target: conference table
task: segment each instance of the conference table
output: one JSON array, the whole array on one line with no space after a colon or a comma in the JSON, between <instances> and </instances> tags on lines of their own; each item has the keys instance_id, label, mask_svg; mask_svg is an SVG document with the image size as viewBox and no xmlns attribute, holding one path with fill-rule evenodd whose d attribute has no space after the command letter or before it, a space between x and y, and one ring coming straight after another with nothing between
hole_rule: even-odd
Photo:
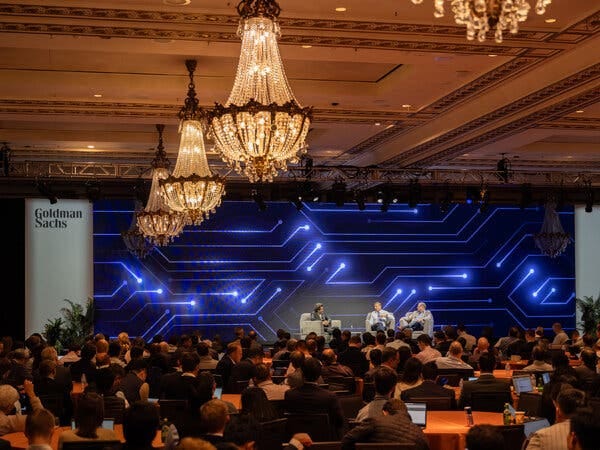
<instances>
[{"instance_id":1,"label":"conference table","mask_svg":"<svg viewBox=\"0 0 600 450\"><path fill-rule=\"evenodd\" d=\"M464 411L457 411L428 411L427 416L427 424L424 433L427 436L431 450L463 450L465 446L466 435L469 430L466 421L466 417ZM503 425L503 420L502 413L473 411L474 424L478 425L480 424Z\"/></svg>"},{"instance_id":2,"label":"conference table","mask_svg":"<svg viewBox=\"0 0 600 450\"><path fill-rule=\"evenodd\" d=\"M9 441L13 450L25 450L28 445L28 441L23 431L14 433L9 433L2 436L3 439ZM70 427L57 427L54 432L51 443L51 447L55 450L58 448L58 440L59 436L62 432L70 429ZM114 429L116 435L121 442L125 442L122 425L118 424L115 424ZM161 440L161 432L158 430L152 444L154 448L163 448L164 446Z\"/></svg>"}]
</instances>

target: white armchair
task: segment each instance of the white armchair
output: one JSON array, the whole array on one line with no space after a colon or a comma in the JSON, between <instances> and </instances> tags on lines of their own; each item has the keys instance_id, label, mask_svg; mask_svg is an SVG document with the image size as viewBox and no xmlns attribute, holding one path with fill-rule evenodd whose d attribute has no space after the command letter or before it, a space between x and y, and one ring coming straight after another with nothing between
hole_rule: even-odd
<instances>
[{"instance_id":1,"label":"white armchair","mask_svg":"<svg viewBox=\"0 0 600 450\"><path fill-rule=\"evenodd\" d=\"M423 330L413 331L412 337L415 338L422 334L426 334L433 337L434 321L433 316L431 315L427 318L426 318L423 324ZM402 327L407 325L407 315L411 313L409 312L399 320L399 326Z\"/></svg>"},{"instance_id":2,"label":"white armchair","mask_svg":"<svg viewBox=\"0 0 600 450\"><path fill-rule=\"evenodd\" d=\"M302 313L300 317L300 338L305 339L306 335L314 331L317 335L324 335L324 329L321 320L311 320L311 313ZM341 328L341 320L330 320L330 325L329 329L337 328Z\"/></svg>"},{"instance_id":3,"label":"white armchair","mask_svg":"<svg viewBox=\"0 0 600 450\"><path fill-rule=\"evenodd\" d=\"M393 314L389 313L388 314L388 322L386 330L391 329L395 330L395 318ZM368 313L365 319L365 330L369 332L372 331L370 321L369 321L371 313Z\"/></svg>"}]
</instances>

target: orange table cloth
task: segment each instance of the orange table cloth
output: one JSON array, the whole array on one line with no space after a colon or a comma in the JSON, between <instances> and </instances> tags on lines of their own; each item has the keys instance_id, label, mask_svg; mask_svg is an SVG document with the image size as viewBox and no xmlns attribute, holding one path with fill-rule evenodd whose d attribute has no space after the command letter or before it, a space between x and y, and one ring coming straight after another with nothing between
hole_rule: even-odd
<instances>
[{"instance_id":1,"label":"orange table cloth","mask_svg":"<svg viewBox=\"0 0 600 450\"><path fill-rule=\"evenodd\" d=\"M466 423L466 417L464 411L429 411L427 414L427 425L424 432L428 439L431 450L463 450L465 447L466 435L469 429ZM480 424L503 425L503 418L501 413L482 412L473 411L474 424L478 425Z\"/></svg>"}]
</instances>

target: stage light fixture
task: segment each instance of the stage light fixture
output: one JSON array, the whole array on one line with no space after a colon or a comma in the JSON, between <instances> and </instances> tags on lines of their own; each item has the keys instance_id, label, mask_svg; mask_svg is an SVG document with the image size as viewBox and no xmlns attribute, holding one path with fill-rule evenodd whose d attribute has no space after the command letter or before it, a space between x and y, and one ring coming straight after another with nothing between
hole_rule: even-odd
<instances>
[{"instance_id":1,"label":"stage light fixture","mask_svg":"<svg viewBox=\"0 0 600 450\"><path fill-rule=\"evenodd\" d=\"M341 207L345 204L346 190L346 184L342 181L337 181L333 183L331 191L333 200L337 207Z\"/></svg>"},{"instance_id":2,"label":"stage light fixture","mask_svg":"<svg viewBox=\"0 0 600 450\"><path fill-rule=\"evenodd\" d=\"M301 195L297 195L293 200L293 202L297 210L300 211L304 206L303 202L302 201L302 197Z\"/></svg>"},{"instance_id":3,"label":"stage light fixture","mask_svg":"<svg viewBox=\"0 0 600 450\"><path fill-rule=\"evenodd\" d=\"M264 211L267 209L267 205L264 201L262 194L256 190L252 190L252 198L255 202L257 205L259 209L259 211Z\"/></svg>"}]
</instances>

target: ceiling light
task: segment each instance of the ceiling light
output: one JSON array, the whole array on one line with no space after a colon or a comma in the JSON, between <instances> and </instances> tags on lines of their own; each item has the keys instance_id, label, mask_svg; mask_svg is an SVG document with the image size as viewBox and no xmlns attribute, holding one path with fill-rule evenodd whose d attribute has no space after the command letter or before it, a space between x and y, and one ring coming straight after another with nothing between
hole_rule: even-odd
<instances>
[{"instance_id":1,"label":"ceiling light","mask_svg":"<svg viewBox=\"0 0 600 450\"><path fill-rule=\"evenodd\" d=\"M584 110L576 110L575 112L578 114L584 113Z\"/></svg>"},{"instance_id":2,"label":"ceiling light","mask_svg":"<svg viewBox=\"0 0 600 450\"><path fill-rule=\"evenodd\" d=\"M242 43L237 73L231 93L225 105L217 104L210 114L210 131L223 160L239 173L246 175L251 182L263 181L273 181L279 170L287 170L287 163L297 163L301 154L306 153L305 139L310 127L312 112L310 107L301 107L293 94L286 77L277 42L281 31L277 19L282 9L275 0L243 0L236 6L241 18L239 27Z\"/></svg>"},{"instance_id":3,"label":"ceiling light","mask_svg":"<svg viewBox=\"0 0 600 450\"><path fill-rule=\"evenodd\" d=\"M172 6L185 6L190 4L191 2L191 0L163 0L163 2L165 5Z\"/></svg>"},{"instance_id":4,"label":"ceiling light","mask_svg":"<svg viewBox=\"0 0 600 450\"><path fill-rule=\"evenodd\" d=\"M101 94L94 94L92 95L96 98L101 98L104 96Z\"/></svg>"},{"instance_id":5,"label":"ceiling light","mask_svg":"<svg viewBox=\"0 0 600 450\"><path fill-rule=\"evenodd\" d=\"M303 45L301 46L303 49L307 49L312 48L312 45Z\"/></svg>"},{"instance_id":6,"label":"ceiling light","mask_svg":"<svg viewBox=\"0 0 600 450\"><path fill-rule=\"evenodd\" d=\"M403 104L402 107L405 108L410 108L413 106L410 104Z\"/></svg>"},{"instance_id":7,"label":"ceiling light","mask_svg":"<svg viewBox=\"0 0 600 450\"><path fill-rule=\"evenodd\" d=\"M204 142L203 126L200 121L205 113L200 109L198 100L196 96L193 74L196 67L196 60L187 60L186 64L189 74L188 92L184 105L179 112L181 140L175 168L172 175L159 181L167 205L172 209L186 214L188 224L198 225L220 206L222 197L225 193L224 179L217 174L212 173L208 164Z\"/></svg>"},{"instance_id":8,"label":"ceiling light","mask_svg":"<svg viewBox=\"0 0 600 450\"><path fill-rule=\"evenodd\" d=\"M377 126L381 126L381 123L379 122L375 122L374 125Z\"/></svg>"},{"instance_id":9,"label":"ceiling light","mask_svg":"<svg viewBox=\"0 0 600 450\"><path fill-rule=\"evenodd\" d=\"M335 10L337 12L346 12L347 10L347 8L345 7L336 7Z\"/></svg>"},{"instance_id":10,"label":"ceiling light","mask_svg":"<svg viewBox=\"0 0 600 450\"><path fill-rule=\"evenodd\" d=\"M136 214L138 230L152 243L158 246L163 246L167 245L182 232L187 220L185 213L172 210L168 205L163 195L161 194L160 181L168 178L170 174L169 171L170 162L167 158L164 148L162 134L164 129L164 125L158 124L156 127L159 134L159 140L156 155L152 162L152 182L148 199L145 209Z\"/></svg>"},{"instance_id":11,"label":"ceiling light","mask_svg":"<svg viewBox=\"0 0 600 450\"><path fill-rule=\"evenodd\" d=\"M87 145L87 148L89 149L93 149L96 147L93 145Z\"/></svg>"},{"instance_id":12,"label":"ceiling light","mask_svg":"<svg viewBox=\"0 0 600 450\"><path fill-rule=\"evenodd\" d=\"M495 28L495 41L500 44L503 40L503 32L508 30L512 34L518 33L519 29L518 23L526 20L531 7L528 0L452 0L452 10L455 22L459 25L465 25L467 30L466 36L469 41L477 38L479 42L485 41L487 32ZM434 17L439 18L444 17L444 0L434 0ZM551 4L552 0L537 0L535 10L538 15L545 14L547 6ZM421 4L424 0L411 0L415 4Z\"/></svg>"},{"instance_id":13,"label":"ceiling light","mask_svg":"<svg viewBox=\"0 0 600 450\"><path fill-rule=\"evenodd\" d=\"M493 58L499 56L496 54L488 54L488 57L492 57Z\"/></svg>"},{"instance_id":14,"label":"ceiling light","mask_svg":"<svg viewBox=\"0 0 600 450\"><path fill-rule=\"evenodd\" d=\"M547 18L549 19L545 19L545 22L549 24L554 23L558 20L554 18Z\"/></svg>"}]
</instances>

